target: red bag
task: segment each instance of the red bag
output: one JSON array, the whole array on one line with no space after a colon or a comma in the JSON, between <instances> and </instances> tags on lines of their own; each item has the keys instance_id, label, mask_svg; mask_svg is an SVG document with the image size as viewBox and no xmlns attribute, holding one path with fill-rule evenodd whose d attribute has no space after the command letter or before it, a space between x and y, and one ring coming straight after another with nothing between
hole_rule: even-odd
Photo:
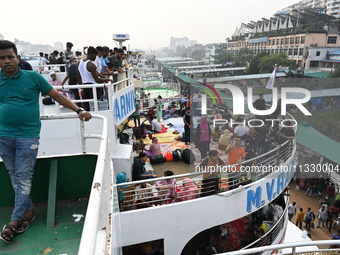
<instances>
[{"instance_id":1,"label":"red bag","mask_svg":"<svg viewBox=\"0 0 340 255\"><path fill-rule=\"evenodd\" d=\"M173 161L173 156L172 152L168 152L164 154L164 156L166 159L166 161Z\"/></svg>"}]
</instances>

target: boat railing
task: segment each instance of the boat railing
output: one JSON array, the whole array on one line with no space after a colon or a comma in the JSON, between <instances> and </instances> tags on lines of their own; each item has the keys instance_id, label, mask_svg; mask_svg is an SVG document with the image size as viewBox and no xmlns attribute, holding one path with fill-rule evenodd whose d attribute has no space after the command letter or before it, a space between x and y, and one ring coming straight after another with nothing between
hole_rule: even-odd
<instances>
[{"instance_id":1,"label":"boat railing","mask_svg":"<svg viewBox=\"0 0 340 255\"><path fill-rule=\"evenodd\" d=\"M92 115L103 120L103 125L101 139L98 156L89 199L86 215L79 248L78 254L95 254L95 251L106 251L105 254L108 254L108 240L110 240L111 232L112 232L111 225L114 216L113 214L114 208L111 191L112 184L112 170L113 172L112 163L110 157L110 153L108 135L108 123L107 118L99 115Z\"/></svg>"},{"instance_id":2,"label":"boat railing","mask_svg":"<svg viewBox=\"0 0 340 255\"><path fill-rule=\"evenodd\" d=\"M273 254L276 250L275 254L282 255L294 255L298 254L309 255L328 255L339 254L340 248L321 249L315 248L315 246L327 245L331 246L340 247L340 240L319 240L315 241L310 241L291 243L280 244L263 246L244 250L235 251L224 253L220 253L220 255L237 255L258 254L262 254L268 252L265 254ZM278 252L284 249L291 249L291 252ZM302 246L304 251L298 251L297 248ZM312 247L306 248L310 246L314 246Z\"/></svg>"},{"instance_id":3,"label":"boat railing","mask_svg":"<svg viewBox=\"0 0 340 255\"><path fill-rule=\"evenodd\" d=\"M289 172L294 171L293 166L289 165L284 166L284 163L291 157L295 147L295 140L288 140L281 145L276 147L269 151L251 159L245 161L240 164L211 168L202 168L198 165L192 164L189 166L191 173L176 175L165 177L147 179L136 181L117 184L117 188L120 189L124 196L124 210L135 209L140 209L148 207L175 203L207 196L216 194L224 196L230 196L239 189L243 189L243 187L263 178L274 172ZM203 179L203 174L207 172L211 174L218 172L213 178ZM182 180L186 178L192 179L192 183L188 186L184 187ZM153 186L145 189L138 186L143 183L148 183ZM171 184L174 182L170 179L176 179L176 184ZM169 180L167 185L163 180ZM127 188L119 188L125 186L129 187ZM239 166L240 170L236 171Z\"/></svg>"},{"instance_id":4,"label":"boat railing","mask_svg":"<svg viewBox=\"0 0 340 255\"><path fill-rule=\"evenodd\" d=\"M111 189L113 184L112 181L112 164L110 156L108 133L108 119L102 115L92 114L92 119L97 119L102 121L102 129L100 134L90 133L92 134L85 134L85 123L79 120L81 129L82 143L82 153L86 153L86 146L85 144L87 139L99 139L100 141L98 155L92 183L83 229L78 254L94 254L97 249L105 251L105 254L108 254L108 248L107 244L111 233L111 222L113 217L113 203ZM57 115L41 116L42 121L46 121L60 119L75 119L79 117L75 114L64 114L62 115Z\"/></svg>"},{"instance_id":5,"label":"boat railing","mask_svg":"<svg viewBox=\"0 0 340 255\"><path fill-rule=\"evenodd\" d=\"M131 84L133 87L132 70L134 69L130 68L126 71L128 72L128 77L125 79L123 79L114 83L89 84L66 85L58 86L52 86L57 90L63 90L63 91L72 89L79 89L92 88L93 98L89 99L86 99L72 100L72 102L77 103L88 102L90 103L92 107L91 111L93 111L97 112L100 110L98 97L97 96L97 88L107 88L108 96L108 100L106 100L105 110L113 110L113 103L110 99L114 93L115 92L119 91L119 87L121 83L127 82L129 87ZM60 115L60 106L58 102L55 102L56 113ZM41 109L42 115L44 114L44 110L42 106Z\"/></svg>"},{"instance_id":6,"label":"boat railing","mask_svg":"<svg viewBox=\"0 0 340 255\"><path fill-rule=\"evenodd\" d=\"M256 240L250 244L242 248L241 250L249 249L259 247L261 247L272 244L272 243L282 230L286 220L287 222L287 214L288 206L286 205L284 210L281 216L271 229L260 238ZM254 253L254 255L260 254L263 252L258 252L260 253Z\"/></svg>"}]
</instances>

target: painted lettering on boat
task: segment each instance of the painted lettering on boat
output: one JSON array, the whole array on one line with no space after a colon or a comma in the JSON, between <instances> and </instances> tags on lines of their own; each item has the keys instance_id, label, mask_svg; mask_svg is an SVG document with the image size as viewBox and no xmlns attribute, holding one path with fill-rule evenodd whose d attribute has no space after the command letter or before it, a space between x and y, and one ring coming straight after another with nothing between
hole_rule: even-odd
<instances>
[{"instance_id":1,"label":"painted lettering on boat","mask_svg":"<svg viewBox=\"0 0 340 255\"><path fill-rule=\"evenodd\" d=\"M276 198L280 194L281 194L285 187L287 186L291 179L292 175L294 171L292 170L293 166L287 166L288 171L284 171L278 174L277 178L270 179L266 182L261 184L252 186L247 191L247 196L246 209L248 213L250 213L255 210Z\"/></svg>"},{"instance_id":2,"label":"painted lettering on boat","mask_svg":"<svg viewBox=\"0 0 340 255\"><path fill-rule=\"evenodd\" d=\"M120 95L117 95L114 99L114 111L116 123L117 125L121 123L121 121L122 121L132 114L135 110L135 95L133 90L130 90L125 93Z\"/></svg>"}]
</instances>

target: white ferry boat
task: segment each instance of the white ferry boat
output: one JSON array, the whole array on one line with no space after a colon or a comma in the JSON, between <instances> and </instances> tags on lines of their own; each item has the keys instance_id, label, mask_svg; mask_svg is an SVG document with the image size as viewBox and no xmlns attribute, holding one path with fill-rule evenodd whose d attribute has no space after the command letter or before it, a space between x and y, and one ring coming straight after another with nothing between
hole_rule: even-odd
<instances>
[{"instance_id":1,"label":"white ferry boat","mask_svg":"<svg viewBox=\"0 0 340 255\"><path fill-rule=\"evenodd\" d=\"M96 97L96 87L103 87L103 84L55 87L58 89L93 88L94 99L80 100L93 102L93 119L87 123L80 122L75 113L66 113L56 103L54 111L41 105L42 128L39 153L36 165L31 195L35 205L36 218L26 233L16 236L11 244L0 243L0 254L77 254L81 255L106 254L163 254L172 255L207 254L206 236L211 237L212 231L221 230L224 238L229 240L234 232L247 225L251 228L252 218L271 208L277 208L274 215L266 223L267 231L261 239L247 238L233 243L234 250L247 249L282 243L287 225L287 193L286 188L292 178L296 148L295 141L287 142L285 146L276 148L251 160L256 160L259 171L255 173L242 173L239 188L233 187L226 176L220 178L220 187L216 195L201 197L202 193L189 200L179 199L173 200L159 199L161 205L139 209L144 202L136 203L135 194L138 190L124 192L127 211L119 211L117 188L129 185L137 185L151 181L147 180L116 184L116 175L124 171L130 177L134 158L133 145L119 143L117 127L127 119L135 110L135 95L131 68L127 80L130 86L114 93L113 84L107 85L109 98L106 109L100 111ZM1 182L0 193L5 194L0 201L0 218L3 225L9 221L13 204L13 193L6 169L1 162L0 167ZM181 191L184 185L183 178L191 178L200 192L203 173L189 173L176 176L156 178L151 182L176 178L177 182L178 199L186 197L186 193ZM264 171L265 167L281 167L287 171ZM270 254L266 249L257 248L256 253ZM152 189L152 194L156 193L157 189ZM147 163L147 168L152 169L151 165Z\"/></svg>"}]
</instances>

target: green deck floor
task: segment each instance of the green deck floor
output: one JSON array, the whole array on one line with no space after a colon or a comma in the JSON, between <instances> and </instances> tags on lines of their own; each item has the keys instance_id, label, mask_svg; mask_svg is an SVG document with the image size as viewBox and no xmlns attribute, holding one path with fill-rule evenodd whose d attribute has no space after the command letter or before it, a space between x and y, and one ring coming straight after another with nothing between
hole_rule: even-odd
<instances>
[{"instance_id":1,"label":"green deck floor","mask_svg":"<svg viewBox=\"0 0 340 255\"><path fill-rule=\"evenodd\" d=\"M0 254L36 255L41 255L45 254L52 255L60 255L62 254L73 255L77 254L84 221L83 217L80 222L75 222L72 216L74 213L81 214L85 216L88 200L85 200L72 202L70 201L57 202L56 217L56 226L53 228L46 228L47 212L47 203L36 204L34 209L36 216L36 218L27 231L21 234L15 235L12 243L8 244L0 240ZM0 209L0 228L10 221L10 217L12 212L13 207L4 207Z\"/></svg>"}]
</instances>

